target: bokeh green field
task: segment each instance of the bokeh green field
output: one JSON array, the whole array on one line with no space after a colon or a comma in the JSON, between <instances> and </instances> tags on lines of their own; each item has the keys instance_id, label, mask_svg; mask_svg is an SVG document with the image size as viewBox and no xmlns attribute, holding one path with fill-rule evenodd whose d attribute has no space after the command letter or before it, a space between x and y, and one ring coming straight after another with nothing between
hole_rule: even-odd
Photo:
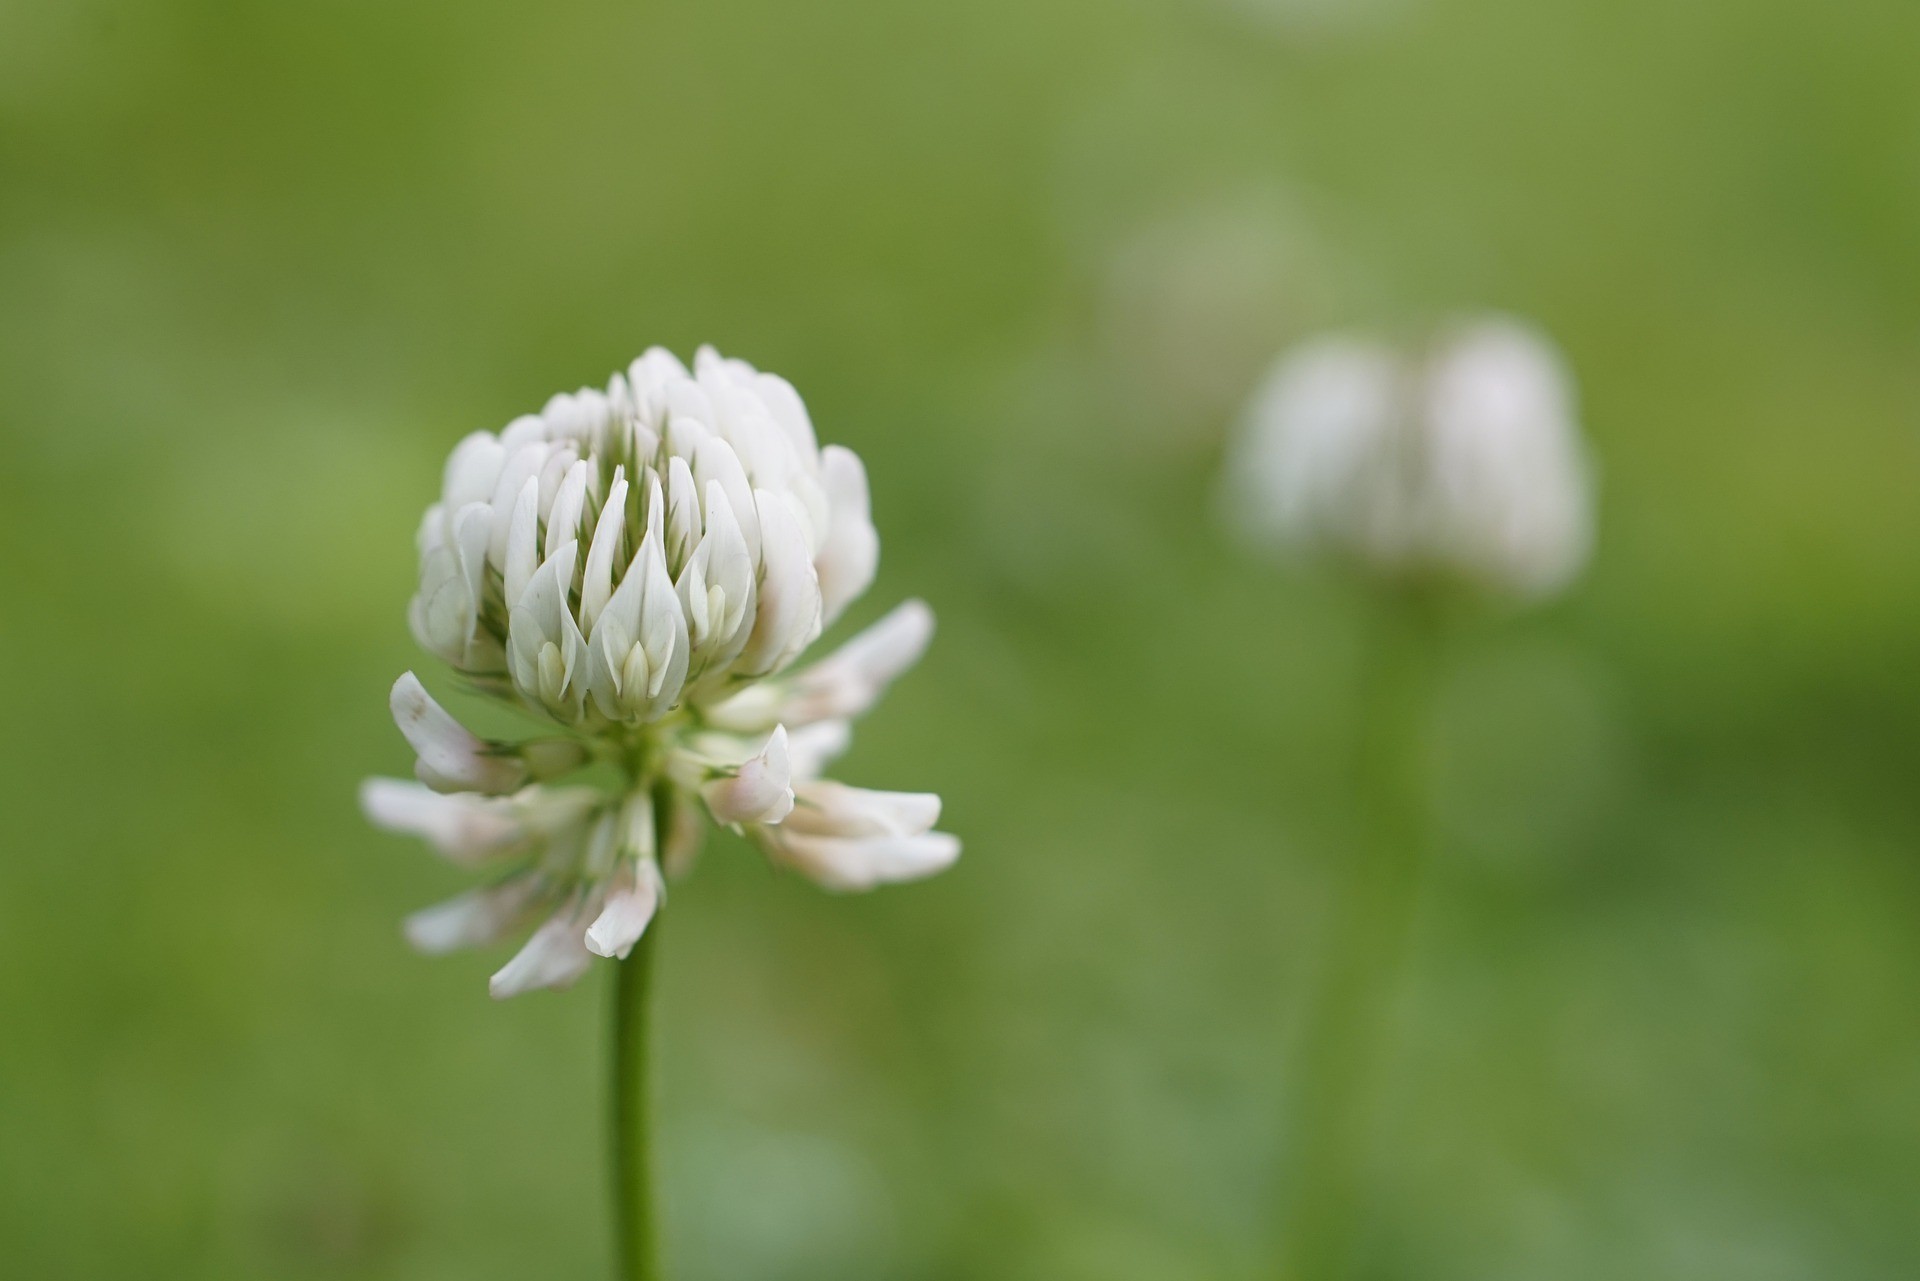
<instances>
[{"instance_id":1,"label":"bokeh green field","mask_svg":"<svg viewBox=\"0 0 1920 1281\"><path fill-rule=\"evenodd\" d=\"M969 3L447 4L0 0L0 1275L25 1278L511 1278L600 1276L607 1256L599 1113L605 972L568 994L489 1003L490 957L414 958L396 922L461 879L356 814L357 779L408 766L384 693L408 666L450 688L405 632L414 527L448 447L661 344L711 342L793 379L824 435L865 455L884 545L880 579L849 627L911 593L933 602L943 628L928 659L861 728L845 778L941 792L968 853L945 878L857 899L822 896L721 837L664 922L664 1137L672 1252L681 1281L1180 1281L1261 1276L1285 1140L1275 1102L1350 840L1356 607L1340 584L1252 561L1211 520L1221 434L1269 355L1312 328L1494 306L1536 317L1570 353L1603 479L1598 559L1566 600L1455 636L1432 729L1439 861L1422 911L1372 1140L1361 1277L1383 1281L1894 1281L1920 1275L1920 88L1920 7L1894 1L973 0Z\"/></svg>"}]
</instances>

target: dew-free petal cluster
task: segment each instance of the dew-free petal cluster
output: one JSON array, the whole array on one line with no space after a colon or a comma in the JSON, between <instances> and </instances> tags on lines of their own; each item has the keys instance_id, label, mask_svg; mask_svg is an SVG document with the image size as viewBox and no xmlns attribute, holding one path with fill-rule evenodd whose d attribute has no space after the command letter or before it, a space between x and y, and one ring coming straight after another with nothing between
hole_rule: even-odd
<instances>
[{"instance_id":1,"label":"dew-free petal cluster","mask_svg":"<svg viewBox=\"0 0 1920 1281\"><path fill-rule=\"evenodd\" d=\"M1491 316L1460 325L1427 353L1412 355L1373 337L1338 335L1310 340L1281 358L1251 403L1227 463L1226 495L1230 517L1248 538L1268 546L1332 549L1389 574L1444 572L1523 598L1547 595L1564 585L1585 563L1592 540L1592 480L1566 363L1547 338L1523 322Z\"/></svg>"},{"instance_id":2,"label":"dew-free petal cluster","mask_svg":"<svg viewBox=\"0 0 1920 1281\"><path fill-rule=\"evenodd\" d=\"M872 582L879 558L866 471L852 450L819 444L805 404L787 381L702 347L690 368L655 347L600 389L554 396L541 411L458 443L416 537L421 575L408 617L418 643L450 665L468 685L547 723L549 733L522 741L490 741L468 731L409 672L393 687L393 716L417 755L416 783L370 780L362 804L374 823L421 837L454 863L490 871L491 883L409 920L408 936L426 952L493 943L532 927L531 938L491 983L495 996L572 983L595 956L624 956L664 901L666 876L684 874L701 848L705 815L744 833L778 862L835 889L856 889L937 872L958 857L958 841L932 829L940 804L930 795L866 792L823 781L819 772L848 746L851 725L924 651L934 628L930 609L911 600L810 667L793 664ZM558 786L553 781L595 761L615 767L618 787Z\"/></svg>"}]
</instances>

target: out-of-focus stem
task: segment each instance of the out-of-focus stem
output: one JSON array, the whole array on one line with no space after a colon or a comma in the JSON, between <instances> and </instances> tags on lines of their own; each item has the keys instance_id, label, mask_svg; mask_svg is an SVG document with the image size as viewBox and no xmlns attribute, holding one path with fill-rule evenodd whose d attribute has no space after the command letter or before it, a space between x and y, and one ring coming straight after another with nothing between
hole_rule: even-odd
<instances>
[{"instance_id":1,"label":"out-of-focus stem","mask_svg":"<svg viewBox=\"0 0 1920 1281\"><path fill-rule=\"evenodd\" d=\"M1297 1056L1287 1135L1288 1153L1279 1277L1286 1281L1341 1281L1350 1267L1373 1110L1375 1078L1411 931L1430 840L1425 810L1425 745L1437 638L1435 601L1414 587L1382 597L1369 621L1354 777L1358 840L1325 955L1322 981L1310 1008Z\"/></svg>"}]
</instances>

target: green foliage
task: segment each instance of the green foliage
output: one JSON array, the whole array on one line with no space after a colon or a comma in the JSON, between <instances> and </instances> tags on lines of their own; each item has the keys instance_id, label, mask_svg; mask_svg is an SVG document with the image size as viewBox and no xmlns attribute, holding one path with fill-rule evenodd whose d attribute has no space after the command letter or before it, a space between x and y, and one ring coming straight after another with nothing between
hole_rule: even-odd
<instances>
[{"instance_id":1,"label":"green foliage","mask_svg":"<svg viewBox=\"0 0 1920 1281\"><path fill-rule=\"evenodd\" d=\"M884 549L880 581L844 630L917 593L941 612L933 653L860 728L847 779L941 792L969 852L945 878L857 899L824 897L726 839L673 895L661 962L668 1241L682 1280L1151 1281L1260 1275L1280 1151L1277 1093L1355 822L1347 796L1358 613L1338 589L1233 552L1209 519L1219 436L1266 356L1309 328L1493 305L1537 317L1571 354L1604 476L1599 559L1566 602L1456 637L1432 734L1440 862L1423 907L1368 1170L1365 1277L1863 1281L1920 1274L1912 1211L1920 1193L1920 423L1920 199L1913 5L1397 0L1350 21L1275 18L1288 1L394 6L24 0L0 9L0 718L0 1240L9 1276L455 1279L594 1276L607 1260L600 1069L606 971L565 997L487 1002L491 957L425 961L404 951L397 920L462 879L354 812L356 779L408 766L384 693L406 666L447 687L405 633L413 529L452 441L611 372L649 343L714 342L794 381L823 432L867 458Z\"/></svg>"}]
</instances>

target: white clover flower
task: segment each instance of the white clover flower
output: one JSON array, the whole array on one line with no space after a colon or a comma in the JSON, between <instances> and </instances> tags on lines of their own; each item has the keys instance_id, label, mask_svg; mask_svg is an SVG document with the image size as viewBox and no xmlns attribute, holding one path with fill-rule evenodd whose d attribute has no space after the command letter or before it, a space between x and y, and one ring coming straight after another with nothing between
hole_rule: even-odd
<instances>
[{"instance_id":1,"label":"white clover flower","mask_svg":"<svg viewBox=\"0 0 1920 1281\"><path fill-rule=\"evenodd\" d=\"M1245 534L1261 544L1332 549L1391 575L1453 574L1519 597L1542 597L1562 587L1584 565L1592 540L1592 482L1565 363L1547 339L1529 326L1503 318L1482 318L1457 329L1424 360L1412 360L1375 339L1338 336L1311 340L1282 358L1253 399L1228 460L1225 495L1230 516Z\"/></svg>"},{"instance_id":2,"label":"white clover flower","mask_svg":"<svg viewBox=\"0 0 1920 1281\"><path fill-rule=\"evenodd\" d=\"M849 449L818 446L804 403L786 381L702 347L691 370L657 347L600 390L558 396L498 433L476 432L457 445L419 532L420 582L408 615L415 637L474 686L552 723L553 735L517 743L485 741L464 728L407 672L392 690L394 719L417 754L417 783L370 779L362 807L377 825L423 837L454 863L493 870L491 884L408 920L408 938L428 953L491 943L538 922L529 942L492 980L494 996L572 983L595 956L625 956L665 898L665 877L689 870L704 838L700 811L745 833L774 860L834 889L861 889L938 872L958 857L958 840L933 830L938 798L847 789L818 775L846 747L851 726L921 654L932 636L932 611L912 600L810 668L788 667L871 584L879 557L864 467ZM547 782L595 761L616 766L623 783L613 791Z\"/></svg>"}]
</instances>

